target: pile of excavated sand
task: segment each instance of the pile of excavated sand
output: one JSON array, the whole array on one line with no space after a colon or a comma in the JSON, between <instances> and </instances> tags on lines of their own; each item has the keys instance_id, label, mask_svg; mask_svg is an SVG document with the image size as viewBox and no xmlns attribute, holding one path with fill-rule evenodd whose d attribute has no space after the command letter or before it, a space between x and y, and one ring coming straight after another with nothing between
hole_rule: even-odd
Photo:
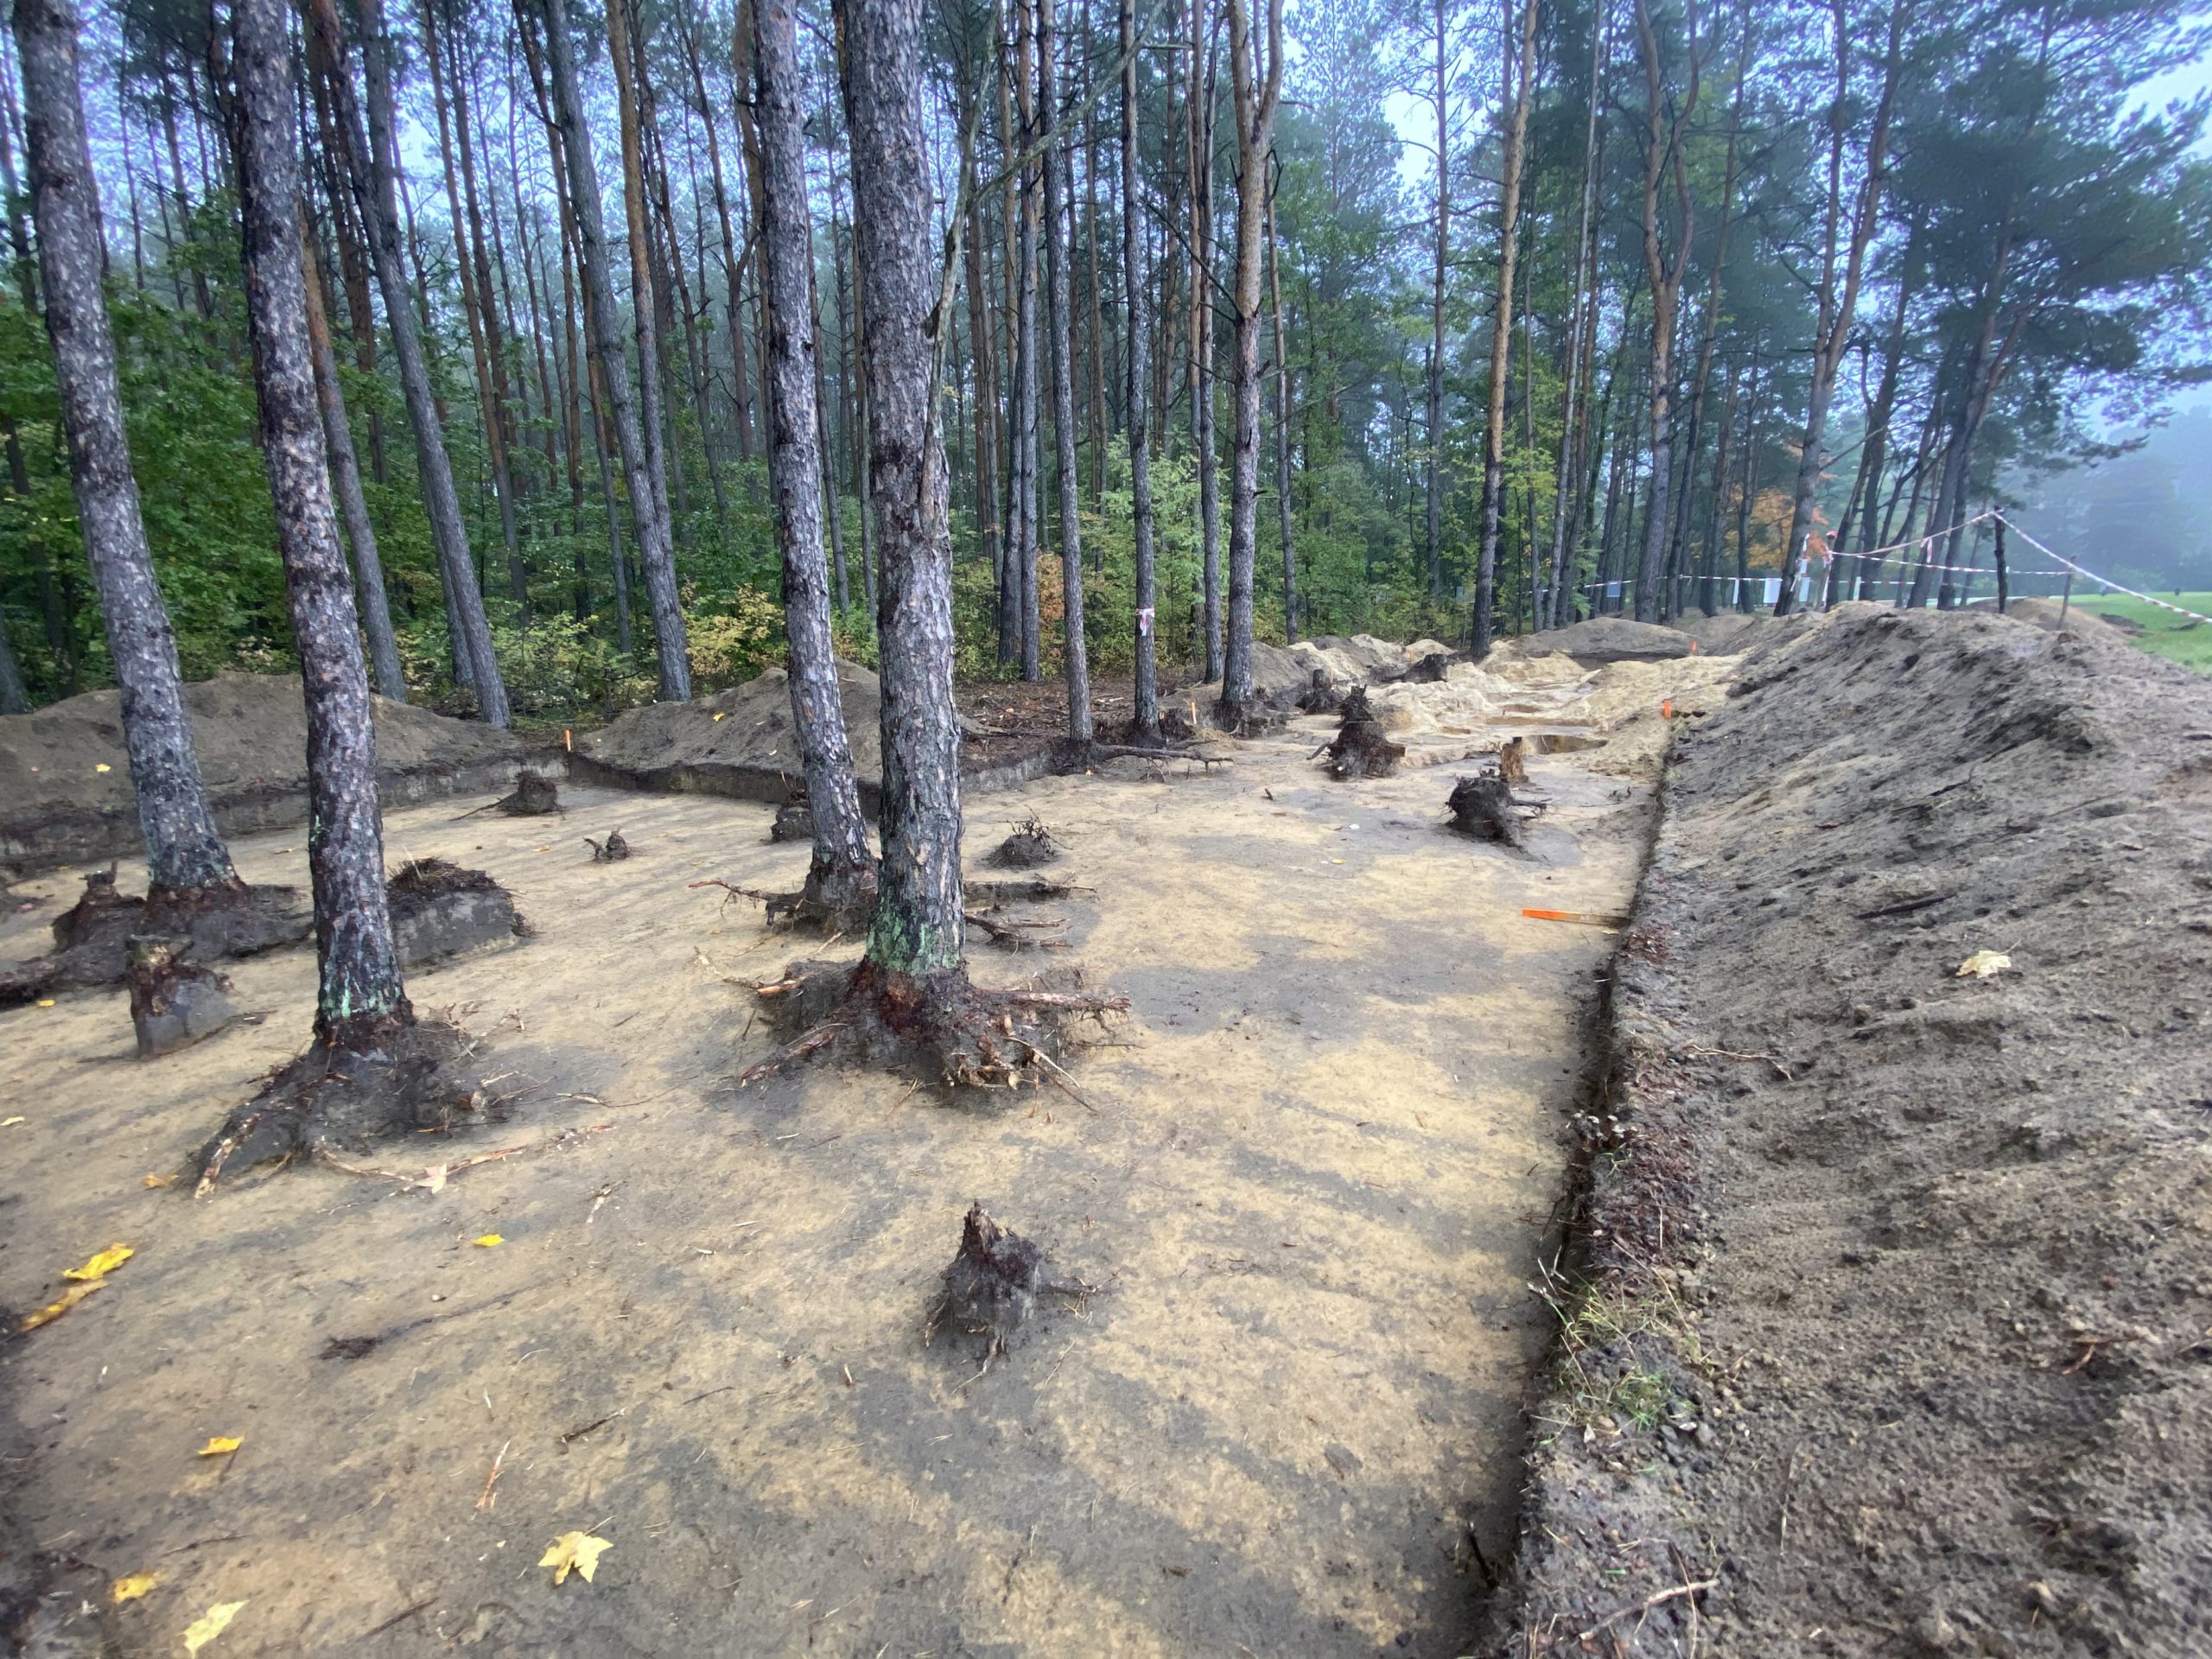
<instances>
[{"instance_id":1,"label":"pile of excavated sand","mask_svg":"<svg viewBox=\"0 0 2212 1659\"><path fill-rule=\"evenodd\" d=\"M2117 642L2144 630L2129 618L2124 626L2117 626L2113 619L2102 617L2078 607L2063 606L2059 601L2031 597L2010 600L2005 615L2050 632L2058 632Z\"/></svg>"},{"instance_id":2,"label":"pile of excavated sand","mask_svg":"<svg viewBox=\"0 0 2212 1659\"><path fill-rule=\"evenodd\" d=\"M1653 858L1613 971L1607 1087L1583 1125L1592 1182L1564 1276L1591 1300L1562 1310L1567 1352L1541 1402L1511 1634L1481 1652L1566 1650L1551 1632L1606 1631L1612 1655L2174 1655L2204 1652L2212 1466L2212 1172L2206 1164L2207 1028L2212 1018L2212 683L2128 648L1994 616L1872 609L1747 658L1735 696L1676 746Z\"/></svg>"},{"instance_id":3,"label":"pile of excavated sand","mask_svg":"<svg viewBox=\"0 0 2212 1659\"><path fill-rule=\"evenodd\" d=\"M570 766L581 779L649 790L710 793L780 803L802 771L786 669L776 667L738 686L690 702L652 703L627 711L606 728L578 739ZM880 783L881 692L878 676L866 666L840 659L837 664L842 706L856 774L871 794Z\"/></svg>"},{"instance_id":4,"label":"pile of excavated sand","mask_svg":"<svg viewBox=\"0 0 2212 1659\"><path fill-rule=\"evenodd\" d=\"M1367 701L1387 734L1394 738L1471 735L1484 726L1496 723L1507 704L1516 699L1516 686L1470 663L1452 664L1440 682L1400 682L1369 689Z\"/></svg>"},{"instance_id":5,"label":"pile of excavated sand","mask_svg":"<svg viewBox=\"0 0 2212 1659\"><path fill-rule=\"evenodd\" d=\"M1538 632L1508 643L1519 655L1530 656L1561 653L1588 667L1628 659L1662 659L1688 656L1692 648L1691 636L1677 629L1616 616L1591 618L1563 629Z\"/></svg>"},{"instance_id":6,"label":"pile of excavated sand","mask_svg":"<svg viewBox=\"0 0 2212 1659\"><path fill-rule=\"evenodd\" d=\"M0 717L0 860L29 867L124 855L143 849L121 728L118 690L85 693L27 715ZM296 676L231 673L186 686L185 697L200 772L220 827L231 835L285 827L307 817L306 721L302 683ZM524 742L512 733L378 698L373 700L379 788L387 806L511 786L524 760Z\"/></svg>"}]
</instances>

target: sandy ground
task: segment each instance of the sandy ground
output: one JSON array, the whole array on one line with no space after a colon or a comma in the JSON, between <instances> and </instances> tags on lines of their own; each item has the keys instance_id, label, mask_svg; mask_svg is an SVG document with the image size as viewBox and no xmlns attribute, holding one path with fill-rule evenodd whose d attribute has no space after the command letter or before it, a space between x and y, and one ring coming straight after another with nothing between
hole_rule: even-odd
<instances>
[{"instance_id":1,"label":"sandy ground","mask_svg":"<svg viewBox=\"0 0 2212 1659\"><path fill-rule=\"evenodd\" d=\"M122 996L86 994L1 1015L0 1243L0 1302L21 1313L59 1294L61 1271L115 1241L137 1250L92 1300L0 1352L4 1497L58 1567L56 1617L98 1625L111 1653L166 1655L213 1604L245 1603L209 1655L352 1654L1456 1654L1514 1530L1524 1395L1550 1317L1527 1286L1556 1203L1605 931L1522 919L1521 907L1624 910L1640 857L1649 791L1559 753L1530 763L1553 805L1524 860L1441 830L1449 768L1340 786L1304 759L1334 722L1311 719L1242 747L1233 767L1043 780L973 804L971 868L1017 817L1036 812L1071 849L1053 873L1092 889L1059 905L1073 949L1046 959L977 950L977 976L1006 982L1063 955L1134 1003L1112 1046L1076 1063L1086 1105L1053 1089L957 1103L863 1073L811 1073L736 1092L729 1078L769 1047L745 987L802 952L700 880L796 886L805 849L766 843L770 809L734 800L569 791L563 820L453 819L461 802L395 812L391 856L444 855L489 869L512 889L537 937L417 977L415 1001L465 1020L513 1115L460 1142L386 1149L375 1164L409 1175L486 1150L533 1148L454 1175L442 1190L315 1167L244 1181L206 1204L160 1187L260 1076L305 1040L313 961L302 950L236 965L237 1002L267 1017L159 1063L136 1063ZM924 1318L973 1198L1102 1293L1046 1317L983 1375L966 1338L922 1345ZM62 871L16 890L54 901L6 918L0 954L29 954L77 880ZM538 1557L572 1529L612 1541L594 1579L555 1586ZM248 880L305 881L296 830L234 843ZM580 837L620 826L639 855L594 867ZM365 1357L320 1357L329 1338L382 1335ZM111 1608L111 1581L151 1571L151 1592ZM212 1435L240 1439L229 1457L194 1456Z\"/></svg>"}]
</instances>

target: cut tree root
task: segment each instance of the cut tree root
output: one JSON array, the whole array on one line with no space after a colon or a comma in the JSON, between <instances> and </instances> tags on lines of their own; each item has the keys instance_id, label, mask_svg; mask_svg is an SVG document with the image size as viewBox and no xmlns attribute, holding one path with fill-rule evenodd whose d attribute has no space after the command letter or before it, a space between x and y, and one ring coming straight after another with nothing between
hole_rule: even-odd
<instances>
[{"instance_id":1,"label":"cut tree root","mask_svg":"<svg viewBox=\"0 0 2212 1659\"><path fill-rule=\"evenodd\" d=\"M610 833L603 842L588 836L583 838L592 850L592 861L596 863L625 861L632 855L632 849L618 828Z\"/></svg>"},{"instance_id":2,"label":"cut tree root","mask_svg":"<svg viewBox=\"0 0 2212 1659\"><path fill-rule=\"evenodd\" d=\"M370 1051L332 1049L320 1042L270 1076L253 1099L238 1108L198 1155L197 1196L208 1196L225 1174L299 1156L335 1157L362 1152L374 1141L447 1132L486 1120L486 1096L471 1059L474 1046L458 1028L442 1020L410 1020L391 1026Z\"/></svg>"},{"instance_id":3,"label":"cut tree root","mask_svg":"<svg viewBox=\"0 0 2212 1659\"><path fill-rule=\"evenodd\" d=\"M1332 684L1327 670L1315 668L1312 671L1308 686L1300 695L1298 706L1301 712L1311 715L1339 714L1344 700L1344 694Z\"/></svg>"},{"instance_id":4,"label":"cut tree root","mask_svg":"<svg viewBox=\"0 0 2212 1659\"><path fill-rule=\"evenodd\" d=\"M230 982L213 969L187 961L182 954L189 941L141 937L131 941L125 977L140 1059L156 1058L181 1050L229 1026L238 1014L229 998Z\"/></svg>"},{"instance_id":5,"label":"cut tree root","mask_svg":"<svg viewBox=\"0 0 2212 1659\"><path fill-rule=\"evenodd\" d=\"M1034 1243L997 1224L976 1201L964 1217L959 1249L942 1274L945 1288L925 1322L924 1344L931 1342L940 1325L949 1322L966 1332L985 1338L984 1363L1006 1351L1012 1336L1033 1312L1039 1295L1049 1294L1077 1300L1096 1294L1097 1287L1078 1282L1065 1282L1048 1278L1044 1254Z\"/></svg>"},{"instance_id":6,"label":"cut tree root","mask_svg":"<svg viewBox=\"0 0 2212 1659\"><path fill-rule=\"evenodd\" d=\"M1012 1086L1050 1081L1080 1100L1058 1059L1080 1045L1075 1028L1128 1007L1125 996L1082 992L1079 971L1062 969L1017 990L991 990L973 985L963 966L923 977L889 972L864 959L858 966L820 962L793 963L780 980L755 987L775 1030L794 1040L737 1077L739 1088L766 1079L823 1052L948 1086Z\"/></svg>"},{"instance_id":7,"label":"cut tree root","mask_svg":"<svg viewBox=\"0 0 2212 1659\"><path fill-rule=\"evenodd\" d=\"M518 775L516 790L504 798L458 816L455 822L490 810L498 810L508 816L521 817L541 816L562 812L556 783L550 778L526 772Z\"/></svg>"},{"instance_id":8,"label":"cut tree root","mask_svg":"<svg viewBox=\"0 0 2212 1659\"><path fill-rule=\"evenodd\" d=\"M1363 687L1355 689L1343 702L1339 730L1325 750L1331 776L1339 780L1390 776L1406 753L1403 747L1389 741L1372 712Z\"/></svg>"},{"instance_id":9,"label":"cut tree root","mask_svg":"<svg viewBox=\"0 0 2212 1659\"><path fill-rule=\"evenodd\" d=\"M963 910L964 925L984 934L994 945L1010 950L1066 948L1067 941L1056 932L1049 931L1064 926L1064 921L1058 918L1000 921L981 910Z\"/></svg>"},{"instance_id":10,"label":"cut tree root","mask_svg":"<svg viewBox=\"0 0 2212 1659\"><path fill-rule=\"evenodd\" d=\"M1062 857L1064 849L1046 824L1033 816L1012 824L1012 832L990 856L989 861L1001 868L1024 869L1038 868L1054 861Z\"/></svg>"},{"instance_id":11,"label":"cut tree root","mask_svg":"<svg viewBox=\"0 0 2212 1659\"><path fill-rule=\"evenodd\" d=\"M810 800L803 785L793 785L787 801L778 808L768 838L772 843L811 842L815 830Z\"/></svg>"},{"instance_id":12,"label":"cut tree root","mask_svg":"<svg viewBox=\"0 0 2212 1659\"><path fill-rule=\"evenodd\" d=\"M967 904L995 906L1010 903L1057 899L1091 889L1046 878L1034 877L1017 880L970 880L963 883L963 898Z\"/></svg>"},{"instance_id":13,"label":"cut tree root","mask_svg":"<svg viewBox=\"0 0 2212 1659\"><path fill-rule=\"evenodd\" d=\"M201 963L253 954L296 943L313 931L313 913L296 888L239 883L218 887L158 892L146 899L117 893L115 868L90 874L84 895L51 924L56 949L48 955L0 969L0 1007L15 1005L62 990L114 985L124 982L130 958L130 941L138 934L185 942L176 953Z\"/></svg>"},{"instance_id":14,"label":"cut tree root","mask_svg":"<svg viewBox=\"0 0 2212 1659\"><path fill-rule=\"evenodd\" d=\"M1509 786L1525 785L1528 780L1525 760L1527 747L1524 737L1516 734L1503 744L1498 753L1497 766L1500 776Z\"/></svg>"},{"instance_id":15,"label":"cut tree root","mask_svg":"<svg viewBox=\"0 0 2212 1659\"><path fill-rule=\"evenodd\" d=\"M805 884L798 890L772 891L743 887L714 878L691 883L690 887L721 887L730 898L744 897L764 905L767 925L773 927L817 927L826 938L863 930L873 916L876 894L876 874L873 865L863 870L841 872L825 868L817 860L810 868Z\"/></svg>"}]
</instances>

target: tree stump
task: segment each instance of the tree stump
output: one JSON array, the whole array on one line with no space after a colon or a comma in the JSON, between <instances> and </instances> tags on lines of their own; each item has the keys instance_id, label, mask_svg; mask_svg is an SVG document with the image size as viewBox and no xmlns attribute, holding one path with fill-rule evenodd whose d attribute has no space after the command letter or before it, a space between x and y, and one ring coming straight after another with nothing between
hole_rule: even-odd
<instances>
[{"instance_id":1,"label":"tree stump","mask_svg":"<svg viewBox=\"0 0 2212 1659\"><path fill-rule=\"evenodd\" d=\"M1500 842L1519 850L1525 847L1525 827L1512 801L1510 787L1503 777L1496 772L1459 778L1447 803L1452 817L1452 828L1480 840Z\"/></svg>"},{"instance_id":2,"label":"tree stump","mask_svg":"<svg viewBox=\"0 0 2212 1659\"><path fill-rule=\"evenodd\" d=\"M233 1023L237 1013L228 995L230 981L207 967L188 961L182 952L189 941L175 938L140 938L131 941L125 977L140 1059L157 1058L191 1046Z\"/></svg>"}]
</instances>

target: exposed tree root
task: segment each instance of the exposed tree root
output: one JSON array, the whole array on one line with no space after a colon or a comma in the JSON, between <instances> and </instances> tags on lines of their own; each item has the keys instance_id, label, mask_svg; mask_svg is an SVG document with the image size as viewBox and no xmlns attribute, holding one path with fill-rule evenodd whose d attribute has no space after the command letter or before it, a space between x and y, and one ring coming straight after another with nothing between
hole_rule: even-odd
<instances>
[{"instance_id":1,"label":"exposed tree root","mask_svg":"<svg viewBox=\"0 0 2212 1659\"><path fill-rule=\"evenodd\" d=\"M1055 861L1063 855L1063 848L1046 824L1033 816L1013 824L1012 832L990 856L989 862L1002 868L1022 869L1037 868Z\"/></svg>"},{"instance_id":2,"label":"exposed tree root","mask_svg":"<svg viewBox=\"0 0 2212 1659\"><path fill-rule=\"evenodd\" d=\"M768 838L772 843L811 842L815 830L810 799L804 784L792 784L785 803L778 808Z\"/></svg>"},{"instance_id":3,"label":"exposed tree root","mask_svg":"<svg viewBox=\"0 0 2212 1659\"><path fill-rule=\"evenodd\" d=\"M1339 780L1390 776L1405 753L1403 747L1389 741L1379 722L1375 719L1363 687L1355 688L1342 702L1340 729L1325 751L1331 775Z\"/></svg>"},{"instance_id":4,"label":"exposed tree root","mask_svg":"<svg viewBox=\"0 0 2212 1659\"><path fill-rule=\"evenodd\" d=\"M549 815L563 811L554 779L525 771L518 776L516 790L504 798L458 816L455 822L490 810L497 810L507 816L524 817Z\"/></svg>"},{"instance_id":5,"label":"exposed tree root","mask_svg":"<svg viewBox=\"0 0 2212 1659\"><path fill-rule=\"evenodd\" d=\"M588 836L583 838L592 849L592 862L610 862L626 860L632 855L632 849L619 828L609 833L603 843Z\"/></svg>"},{"instance_id":6,"label":"exposed tree root","mask_svg":"<svg viewBox=\"0 0 2212 1659\"><path fill-rule=\"evenodd\" d=\"M141 937L131 941L125 976L139 1058L151 1058L178 1051L230 1025L237 1015L228 996L231 982L213 969L185 960L179 951L188 941Z\"/></svg>"},{"instance_id":7,"label":"exposed tree root","mask_svg":"<svg viewBox=\"0 0 2212 1659\"><path fill-rule=\"evenodd\" d=\"M146 899L117 893L115 867L88 875L85 894L51 924L56 950L46 956L0 969L0 1007L12 1006L59 991L118 984L124 979L132 938L141 933L170 941L176 956L202 963L255 953L297 942L313 931L313 912L296 888L235 883L214 887L156 891Z\"/></svg>"},{"instance_id":8,"label":"exposed tree root","mask_svg":"<svg viewBox=\"0 0 2212 1659\"><path fill-rule=\"evenodd\" d=\"M1503 843L1517 850L1526 846L1526 816L1541 810L1543 804L1515 798L1501 770L1459 778L1446 804L1452 814L1452 828L1477 839Z\"/></svg>"},{"instance_id":9,"label":"exposed tree root","mask_svg":"<svg viewBox=\"0 0 2212 1659\"><path fill-rule=\"evenodd\" d=\"M1044 1254L1034 1243L997 1224L977 1201L965 1215L959 1249L942 1275L945 1288L925 1322L924 1341L926 1345L945 1322L985 1339L985 1363L1004 1352L1016 1330L1031 1316L1039 1294L1052 1294L1076 1300L1096 1294L1096 1287L1049 1279Z\"/></svg>"},{"instance_id":10,"label":"exposed tree root","mask_svg":"<svg viewBox=\"0 0 2212 1659\"><path fill-rule=\"evenodd\" d=\"M775 1075L815 1054L833 1050L842 1057L951 1086L1011 1086L1048 1080L1074 1095L1058 1058L1077 1046L1075 1027L1128 1008L1126 997L1081 991L1079 973L1061 969L1026 988L1001 991L976 987L963 967L924 977L893 973L864 960L858 967L812 961L793 963L780 980L756 987L775 1028L795 1040L738 1077L740 1088Z\"/></svg>"},{"instance_id":11,"label":"exposed tree root","mask_svg":"<svg viewBox=\"0 0 2212 1659\"><path fill-rule=\"evenodd\" d=\"M1516 734L1503 745L1498 754L1498 774L1509 785L1518 786L1527 785L1526 757L1527 747L1524 736Z\"/></svg>"},{"instance_id":12,"label":"exposed tree root","mask_svg":"<svg viewBox=\"0 0 2212 1659\"><path fill-rule=\"evenodd\" d=\"M488 874L432 857L406 861L386 885L390 914L403 965L410 968L529 934L529 925L512 903L512 895Z\"/></svg>"},{"instance_id":13,"label":"exposed tree root","mask_svg":"<svg viewBox=\"0 0 2212 1659\"><path fill-rule=\"evenodd\" d=\"M198 1155L198 1196L207 1196L225 1174L294 1156L335 1156L359 1153L376 1141L447 1132L488 1119L486 1096L471 1059L474 1047L458 1028L442 1020L393 1021L366 1050L331 1049L320 1042L270 1076L253 1099L237 1108Z\"/></svg>"},{"instance_id":14,"label":"exposed tree root","mask_svg":"<svg viewBox=\"0 0 2212 1659\"><path fill-rule=\"evenodd\" d=\"M1079 891L1091 891L1074 884L1039 877L1022 879L995 879L968 880L963 885L963 899L967 904L995 906L1014 902L1039 901L1062 899Z\"/></svg>"},{"instance_id":15,"label":"exposed tree root","mask_svg":"<svg viewBox=\"0 0 2212 1659\"><path fill-rule=\"evenodd\" d=\"M1298 706L1301 712L1311 715L1335 714L1340 712L1345 695L1332 684L1327 670L1315 668L1311 673L1309 683L1299 698Z\"/></svg>"}]
</instances>

